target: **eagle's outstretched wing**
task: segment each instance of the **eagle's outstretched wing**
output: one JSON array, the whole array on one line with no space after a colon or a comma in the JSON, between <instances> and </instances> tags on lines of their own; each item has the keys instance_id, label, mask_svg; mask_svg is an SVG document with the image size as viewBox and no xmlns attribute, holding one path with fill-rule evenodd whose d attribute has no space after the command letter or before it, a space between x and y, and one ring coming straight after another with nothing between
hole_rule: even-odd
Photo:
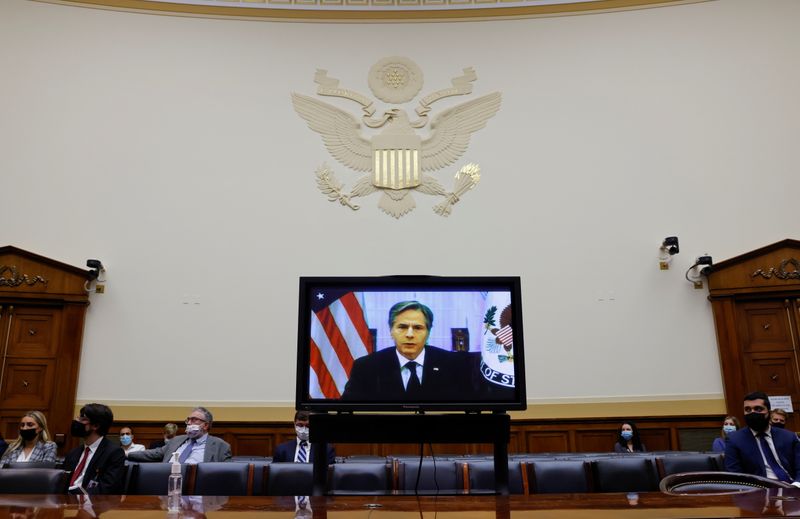
<instances>
[{"instance_id":1,"label":"eagle's outstretched wing","mask_svg":"<svg viewBox=\"0 0 800 519\"><path fill-rule=\"evenodd\" d=\"M432 134L422 142L421 165L423 170L428 171L439 169L456 161L466 150L472 133L484 127L488 119L492 117L499 109L501 101L501 95L498 91L461 104L447 110L438 115L431 123Z\"/></svg>"},{"instance_id":2,"label":"eagle's outstretched wing","mask_svg":"<svg viewBox=\"0 0 800 519\"><path fill-rule=\"evenodd\" d=\"M295 110L307 123L310 128L320 134L328 151L344 165L359 171L371 171L372 161L372 152L371 143L358 133L360 125L357 119L350 114L334 106L304 95L292 93L292 100Z\"/></svg>"}]
</instances>

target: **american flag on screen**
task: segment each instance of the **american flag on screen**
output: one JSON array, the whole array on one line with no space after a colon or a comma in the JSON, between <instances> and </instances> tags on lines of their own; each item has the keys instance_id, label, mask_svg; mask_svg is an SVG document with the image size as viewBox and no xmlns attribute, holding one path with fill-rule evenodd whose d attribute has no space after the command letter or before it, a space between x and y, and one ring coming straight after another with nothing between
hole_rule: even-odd
<instances>
[{"instance_id":1,"label":"american flag on screen","mask_svg":"<svg viewBox=\"0 0 800 519\"><path fill-rule=\"evenodd\" d=\"M316 290L311 293L312 302L309 393L312 398L336 399L341 397L350 374L355 359L372 353L374 349L359 293L350 291Z\"/></svg>"}]
</instances>

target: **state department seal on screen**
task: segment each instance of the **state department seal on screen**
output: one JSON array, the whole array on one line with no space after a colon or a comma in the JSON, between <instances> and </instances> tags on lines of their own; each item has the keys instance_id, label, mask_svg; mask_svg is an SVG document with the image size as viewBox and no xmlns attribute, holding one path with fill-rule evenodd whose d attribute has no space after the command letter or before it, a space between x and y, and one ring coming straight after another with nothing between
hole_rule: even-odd
<instances>
[{"instance_id":1,"label":"state department seal on screen","mask_svg":"<svg viewBox=\"0 0 800 519\"><path fill-rule=\"evenodd\" d=\"M511 388L515 388L513 338L512 319L512 310L510 304L502 310L499 317L499 328L498 325L497 306L493 306L488 309L484 317L484 326L486 330L482 347L481 373L488 382L501 386Z\"/></svg>"},{"instance_id":2,"label":"state department seal on screen","mask_svg":"<svg viewBox=\"0 0 800 519\"><path fill-rule=\"evenodd\" d=\"M377 206L388 215L399 218L417 207L411 191L445 198L432 209L441 216L449 216L453 206L480 181L480 167L473 163L463 165L455 175L455 182L451 191L447 191L436 178L427 174L454 164L467 149L471 135L485 126L487 121L499 110L501 99L500 92L490 93L444 110L430 119L431 104L447 97L469 95L477 75L469 66L461 76L451 79L452 86L427 94L418 101L413 121L405 110L393 106L377 116L373 100L357 92L339 87L339 80L329 77L326 70L316 70L317 95L348 99L361 105L361 121L353 114L310 96L292 93L292 100L295 110L322 139L330 154L346 167L365 174L348 193L327 165L323 164L316 171L318 189L330 199L355 210L360 208L351 200L378 192L382 194ZM391 56L378 61L369 71L368 84L374 96L390 105L411 102L423 87L423 73L413 61L405 57ZM362 134L362 124L373 131L369 137ZM428 127L427 138L421 137L418 131Z\"/></svg>"}]
</instances>

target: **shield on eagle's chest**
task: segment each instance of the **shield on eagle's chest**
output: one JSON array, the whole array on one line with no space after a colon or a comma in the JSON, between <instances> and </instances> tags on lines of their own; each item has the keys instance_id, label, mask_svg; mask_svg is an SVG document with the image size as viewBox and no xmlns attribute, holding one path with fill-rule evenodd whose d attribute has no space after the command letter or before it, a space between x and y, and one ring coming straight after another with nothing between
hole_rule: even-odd
<instances>
[{"instance_id":1,"label":"shield on eagle's chest","mask_svg":"<svg viewBox=\"0 0 800 519\"><path fill-rule=\"evenodd\" d=\"M419 185L421 138L414 134L383 134L375 136L372 140L373 156L373 171L372 184L379 188L400 189L412 188Z\"/></svg>"}]
</instances>

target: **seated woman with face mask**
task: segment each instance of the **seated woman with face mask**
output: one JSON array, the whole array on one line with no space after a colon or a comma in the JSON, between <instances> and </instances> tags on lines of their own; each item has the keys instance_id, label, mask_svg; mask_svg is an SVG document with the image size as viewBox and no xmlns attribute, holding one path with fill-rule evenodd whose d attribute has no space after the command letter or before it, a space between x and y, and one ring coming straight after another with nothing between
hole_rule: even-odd
<instances>
[{"instance_id":1,"label":"seated woman with face mask","mask_svg":"<svg viewBox=\"0 0 800 519\"><path fill-rule=\"evenodd\" d=\"M640 439L637 427L632 421L625 421L620 426L618 432L618 439L614 446L614 451L619 453L632 452L646 452L646 448Z\"/></svg>"},{"instance_id":2,"label":"seated woman with face mask","mask_svg":"<svg viewBox=\"0 0 800 519\"><path fill-rule=\"evenodd\" d=\"M50 438L45 416L39 411L29 411L21 418L19 426L19 435L17 439L11 442L0 460L0 467L12 462L56 462L56 444Z\"/></svg>"},{"instance_id":3,"label":"seated woman with face mask","mask_svg":"<svg viewBox=\"0 0 800 519\"><path fill-rule=\"evenodd\" d=\"M720 438L715 438L712 444L712 452L725 452L725 443L729 434L739 429L740 425L738 419L734 416L726 416L723 423Z\"/></svg>"}]
</instances>

